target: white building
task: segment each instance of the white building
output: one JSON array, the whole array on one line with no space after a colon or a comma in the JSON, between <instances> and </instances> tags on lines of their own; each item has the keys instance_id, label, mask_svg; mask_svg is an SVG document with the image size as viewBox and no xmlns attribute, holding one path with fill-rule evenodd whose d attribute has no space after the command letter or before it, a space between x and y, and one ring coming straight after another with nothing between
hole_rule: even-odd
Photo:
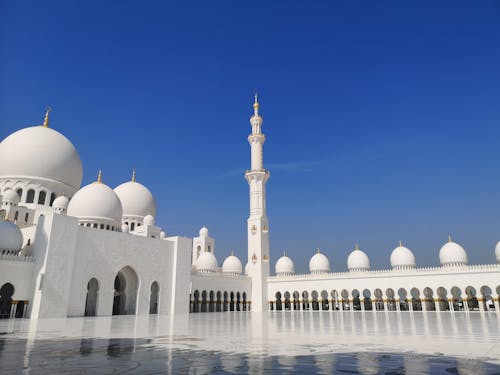
<instances>
[{"instance_id":1,"label":"white building","mask_svg":"<svg viewBox=\"0 0 500 375\"><path fill-rule=\"evenodd\" d=\"M165 231L155 225L156 203L150 191L136 180L135 170L131 180L113 189L104 184L101 171L94 183L81 187L82 165L78 153L72 143L60 133L48 127L49 115L47 111L43 125L22 129L6 137L0 145L0 317L28 317L105 316L115 314L185 314L192 312L294 310L499 310L500 276L500 242L495 251L497 264L483 265L468 265L467 252L450 238L439 251L441 267L418 268L414 254L400 243L390 255L391 270L371 270L369 256L356 246L347 259L347 272L333 272L326 253L319 250L311 257L308 274L296 275L293 260L284 254L275 264L275 276L270 275L269 221L267 217L265 186L271 174L264 168L262 121L256 96L248 141L251 147L251 169L245 173L250 192L250 211L247 227L248 245L246 266L233 253L226 258L220 268L215 253L215 241L204 226L194 239L166 235Z\"/></svg>"}]
</instances>

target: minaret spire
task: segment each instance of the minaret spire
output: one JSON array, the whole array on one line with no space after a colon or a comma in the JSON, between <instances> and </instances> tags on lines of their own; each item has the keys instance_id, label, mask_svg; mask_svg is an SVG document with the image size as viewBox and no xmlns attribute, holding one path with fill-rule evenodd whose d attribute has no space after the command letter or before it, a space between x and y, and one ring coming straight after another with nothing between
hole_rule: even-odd
<instances>
[{"instance_id":1,"label":"minaret spire","mask_svg":"<svg viewBox=\"0 0 500 375\"><path fill-rule=\"evenodd\" d=\"M51 107L49 106L47 106L45 115L43 124L42 126L47 128L49 125L49 114L51 110Z\"/></svg>"},{"instance_id":2,"label":"minaret spire","mask_svg":"<svg viewBox=\"0 0 500 375\"><path fill-rule=\"evenodd\" d=\"M102 183L102 172L100 169L98 172L97 182L96 180L97 183Z\"/></svg>"},{"instance_id":3,"label":"minaret spire","mask_svg":"<svg viewBox=\"0 0 500 375\"><path fill-rule=\"evenodd\" d=\"M267 279L270 273L269 258L269 227L266 209L266 183L270 176L269 172L264 169L263 156L263 145L266 139L262 131L262 124L263 120L259 113L260 104L259 105L257 93L253 104L254 113L250 120L252 131L248 138L251 149L251 169L245 173L245 177L249 185L250 193L250 214L247 222L248 226L248 255L249 275L252 279L252 288L251 311L260 312L268 310Z\"/></svg>"},{"instance_id":4,"label":"minaret spire","mask_svg":"<svg viewBox=\"0 0 500 375\"><path fill-rule=\"evenodd\" d=\"M136 182L136 169L134 168L132 172L132 176L131 180L132 182Z\"/></svg>"}]
</instances>

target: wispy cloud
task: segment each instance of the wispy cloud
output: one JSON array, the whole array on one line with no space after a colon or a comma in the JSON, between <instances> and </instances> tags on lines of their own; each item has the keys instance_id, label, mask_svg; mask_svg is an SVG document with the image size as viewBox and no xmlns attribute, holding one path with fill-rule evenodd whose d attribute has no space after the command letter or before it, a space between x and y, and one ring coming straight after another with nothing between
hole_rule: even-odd
<instances>
[{"instance_id":1,"label":"wispy cloud","mask_svg":"<svg viewBox=\"0 0 500 375\"><path fill-rule=\"evenodd\" d=\"M272 163L265 166L266 168L272 172L274 171L291 172L310 172L319 169L324 162L324 160L318 160L316 161L300 161L280 163ZM224 178L228 177L241 176L245 173L245 169L239 168L241 169L234 169L223 172L214 176L216 178Z\"/></svg>"}]
</instances>

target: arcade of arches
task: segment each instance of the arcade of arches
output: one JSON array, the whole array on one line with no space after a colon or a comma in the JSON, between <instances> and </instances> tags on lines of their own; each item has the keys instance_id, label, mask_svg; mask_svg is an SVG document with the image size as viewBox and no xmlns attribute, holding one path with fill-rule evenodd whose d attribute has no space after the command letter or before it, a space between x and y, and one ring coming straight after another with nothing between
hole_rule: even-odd
<instances>
[{"instance_id":1,"label":"arcade of arches","mask_svg":"<svg viewBox=\"0 0 500 375\"><path fill-rule=\"evenodd\" d=\"M21 318L25 317L28 304L28 301L21 300L21 301L13 299L15 288L12 283L4 283L0 288L0 319L17 318Z\"/></svg>"},{"instance_id":2,"label":"arcade of arches","mask_svg":"<svg viewBox=\"0 0 500 375\"><path fill-rule=\"evenodd\" d=\"M232 292L223 291L225 292L217 291L218 292L210 291L201 291L195 290L190 296L190 313L209 312L243 311L250 311L251 302L247 300L247 296L246 292Z\"/></svg>"},{"instance_id":3,"label":"arcade of arches","mask_svg":"<svg viewBox=\"0 0 500 375\"><path fill-rule=\"evenodd\" d=\"M388 288L384 291L378 288L373 290L365 289L361 291L356 289L349 291L345 290L317 291L292 291L276 292L274 301L269 301L270 310L305 310L318 311L322 310L383 311L499 311L500 285L495 288L484 286L478 287L468 286L463 290L455 286L448 290L442 286L434 289L427 287L422 290L415 288L408 290L403 288L397 289Z\"/></svg>"}]
</instances>

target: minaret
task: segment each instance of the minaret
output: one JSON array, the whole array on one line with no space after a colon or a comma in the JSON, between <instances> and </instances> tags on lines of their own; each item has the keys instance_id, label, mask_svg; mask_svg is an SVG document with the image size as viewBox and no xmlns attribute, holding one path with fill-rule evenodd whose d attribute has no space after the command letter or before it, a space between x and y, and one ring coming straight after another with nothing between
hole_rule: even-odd
<instances>
[{"instance_id":1,"label":"minaret","mask_svg":"<svg viewBox=\"0 0 500 375\"><path fill-rule=\"evenodd\" d=\"M251 147L251 169L246 171L245 178L249 184L250 196L250 215L248 219L248 264L249 269L248 273L252 280L251 312L260 312L268 310L267 279L270 273L269 258L269 229L268 220L266 212L266 196L265 191L266 183L270 176L269 171L265 170L263 166L263 145L265 141L265 137L262 133L261 128L263 120L259 113L259 105L256 93L254 105L254 114L250 119L250 123L252 127L252 133L247 137Z\"/></svg>"}]
</instances>

